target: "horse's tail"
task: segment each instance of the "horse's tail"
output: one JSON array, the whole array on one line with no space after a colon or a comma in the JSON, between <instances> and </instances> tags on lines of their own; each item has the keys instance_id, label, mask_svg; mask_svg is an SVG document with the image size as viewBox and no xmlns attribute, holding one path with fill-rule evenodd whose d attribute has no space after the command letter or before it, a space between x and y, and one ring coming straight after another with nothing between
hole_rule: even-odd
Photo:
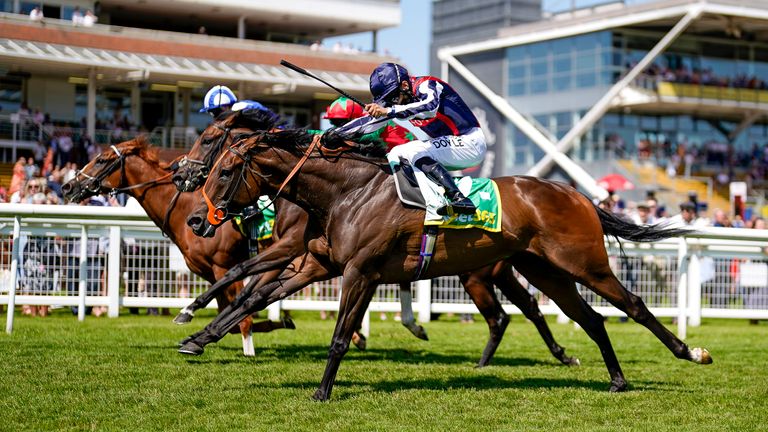
<instances>
[{"instance_id":1,"label":"horse's tail","mask_svg":"<svg viewBox=\"0 0 768 432\"><path fill-rule=\"evenodd\" d=\"M636 242L651 242L692 233L694 231L687 229L670 227L664 224L650 225L639 225L629 222L610 212L604 210L595 205L595 206L604 234Z\"/></svg>"}]
</instances>

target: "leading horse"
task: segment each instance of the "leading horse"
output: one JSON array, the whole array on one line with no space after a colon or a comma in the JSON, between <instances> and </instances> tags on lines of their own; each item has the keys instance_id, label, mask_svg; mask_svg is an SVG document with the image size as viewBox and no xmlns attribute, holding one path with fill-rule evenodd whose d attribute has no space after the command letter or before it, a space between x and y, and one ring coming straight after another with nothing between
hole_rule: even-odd
<instances>
[{"instance_id":1,"label":"leading horse","mask_svg":"<svg viewBox=\"0 0 768 432\"><path fill-rule=\"evenodd\" d=\"M229 223L214 238L202 238L194 235L185 224L185 218L194 204L200 199L200 193L182 194L174 201L175 190L167 165L160 162L156 153L143 138L139 137L110 147L87 164L74 179L62 186L66 200L77 202L94 195L107 192L125 192L137 199L152 220L180 250L190 270L211 283L223 277L227 270L248 257L247 239ZM266 332L282 328L295 328L289 319L278 322L267 321L256 323L248 316L238 323L243 339L244 355L251 356L255 355L251 332ZM226 290L220 290L216 296L219 312L225 308L242 288L242 283L236 283Z\"/></svg>"},{"instance_id":2,"label":"leading horse","mask_svg":"<svg viewBox=\"0 0 768 432\"><path fill-rule=\"evenodd\" d=\"M418 265L424 211L400 206L395 189L392 174L381 150L346 143L346 138L327 134L321 138L298 129L259 134L245 139L218 159L203 189L204 200L187 221L198 235L209 233L231 214L254 202L262 194L280 194L302 207L323 230L324 237L309 240L309 251L344 275L339 312L322 381L313 398L326 401L330 396L341 361L348 350L352 334L359 326L378 284L410 282ZM520 176L495 178L503 204L501 232L495 233L476 230L444 230L438 235L435 256L424 278L430 278L470 271L501 260L511 262L526 278L558 304L561 310L580 325L599 347L610 376L610 391L624 391L627 383L605 328L602 316L593 310L578 293L577 282L603 297L634 320L647 328L678 358L702 364L712 363L710 353L701 347L691 349L658 321L639 297L626 290L610 269L603 235L615 235L634 240L653 240L681 235L681 230L636 226L597 208L589 199L570 186L537 178Z\"/></svg>"},{"instance_id":3,"label":"leading horse","mask_svg":"<svg viewBox=\"0 0 768 432\"><path fill-rule=\"evenodd\" d=\"M518 281L509 265L505 263L498 263L460 276L462 284L488 324L490 337L477 366L484 366L488 364L501 341L509 318L502 308L493 290L494 285L534 323L553 356L566 365L579 365L578 359L565 355L565 349L556 343L535 299ZM271 247L255 258L236 266L177 316L176 321L187 322L192 318L188 311L203 306L216 291L245 276L259 274L266 268L273 268L306 255L305 240L307 234L308 214L298 206L280 197L276 202L276 220L274 230L276 241ZM173 176L173 180L179 189L185 191L195 190L203 184L215 160L224 149L232 145L234 137L246 135L270 122L278 122L270 113L259 110L245 110L222 114L202 133ZM426 339L426 334L421 326L417 325L412 312L410 283L401 283L400 287L402 311L402 324L418 337ZM219 329L221 337L226 323L236 319L238 315L219 317L207 329ZM260 286L270 282L270 277L261 277ZM359 346L359 336L352 341ZM337 274L328 274L325 279L333 277ZM190 337L185 342L195 338Z\"/></svg>"}]
</instances>

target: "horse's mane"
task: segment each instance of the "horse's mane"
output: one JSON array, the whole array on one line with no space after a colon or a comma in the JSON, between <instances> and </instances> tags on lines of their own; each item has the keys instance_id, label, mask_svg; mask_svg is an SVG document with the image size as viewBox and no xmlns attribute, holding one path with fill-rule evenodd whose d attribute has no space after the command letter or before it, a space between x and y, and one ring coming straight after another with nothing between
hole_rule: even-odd
<instances>
[{"instance_id":1,"label":"horse's mane","mask_svg":"<svg viewBox=\"0 0 768 432\"><path fill-rule=\"evenodd\" d=\"M360 136L341 133L336 131L336 129L330 129L323 134L321 141L324 148L333 149L343 149L343 153L351 153L372 158L382 158L386 155L387 149L381 141L376 140L372 141L360 142ZM297 154L301 154L312 141L314 134L305 129L285 129L280 131L265 133L259 141L269 145L282 148Z\"/></svg>"},{"instance_id":2,"label":"horse's mane","mask_svg":"<svg viewBox=\"0 0 768 432\"><path fill-rule=\"evenodd\" d=\"M140 135L134 139L124 143L123 152L131 154L136 154L148 162L155 164L161 164L158 153L158 149L150 143L146 135Z\"/></svg>"}]
</instances>

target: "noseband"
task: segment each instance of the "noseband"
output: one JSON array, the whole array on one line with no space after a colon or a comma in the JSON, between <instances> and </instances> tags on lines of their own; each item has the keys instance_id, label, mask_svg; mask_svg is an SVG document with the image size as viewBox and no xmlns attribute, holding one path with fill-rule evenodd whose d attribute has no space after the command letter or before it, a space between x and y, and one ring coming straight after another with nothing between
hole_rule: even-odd
<instances>
[{"instance_id":1,"label":"noseband","mask_svg":"<svg viewBox=\"0 0 768 432\"><path fill-rule=\"evenodd\" d=\"M114 171L118 164L120 165L121 174L121 178L117 188L112 188L109 193L112 195L116 194L119 187L123 184L125 172L125 155L119 151L115 145L111 145L110 147L118 157L113 160L111 164L95 176L92 176L84 172L83 169L77 171L75 178L79 183L81 176L90 181L86 190L93 193L98 193L102 186L103 180Z\"/></svg>"},{"instance_id":2,"label":"noseband","mask_svg":"<svg viewBox=\"0 0 768 432\"><path fill-rule=\"evenodd\" d=\"M179 160L176 170L184 167L188 165L194 165L198 167L198 171L188 177L187 182L196 179L201 183L204 183L208 176L214 162L214 158L220 153L223 146L230 134L232 127L227 127L225 128L214 123L213 126L224 132L220 138L216 143L205 155L202 160L191 159L186 155Z\"/></svg>"}]
</instances>

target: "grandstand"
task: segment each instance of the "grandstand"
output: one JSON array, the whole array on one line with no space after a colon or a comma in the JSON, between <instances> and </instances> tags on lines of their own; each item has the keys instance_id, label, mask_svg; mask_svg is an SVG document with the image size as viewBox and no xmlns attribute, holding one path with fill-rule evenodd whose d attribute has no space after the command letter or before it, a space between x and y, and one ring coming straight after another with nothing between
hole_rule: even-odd
<instances>
[{"instance_id":1,"label":"grandstand","mask_svg":"<svg viewBox=\"0 0 768 432\"><path fill-rule=\"evenodd\" d=\"M761 1L711 1L671 0L628 5L616 2L549 15L538 21L502 28L494 38L439 48L442 74L464 93L484 112L489 129L498 140L483 170L497 174L526 173L577 182L590 195L599 195L593 180L611 172L623 173L637 184L647 184L648 177L674 207L692 189L712 192L712 204L729 208L727 182L735 180L747 180L751 186L750 204L765 211L766 144L768 140L768 32L768 15ZM649 186L628 194L636 201ZM705 181L695 181L696 176L705 176Z\"/></svg>"},{"instance_id":2,"label":"grandstand","mask_svg":"<svg viewBox=\"0 0 768 432\"><path fill-rule=\"evenodd\" d=\"M154 143L166 147L185 148L210 118L198 112L204 92L213 84L225 84L235 89L239 97L259 100L299 126L317 126L320 112L335 95L320 83L278 65L282 57L315 72L334 85L362 98L368 97L368 76L372 67L388 58L367 52L348 53L316 48L312 43L325 37L370 31L375 41L377 30L399 24L400 12L398 1L366 2L327 0L318 8L317 3L298 0L281 1L279 7L262 2L212 1L129 1L73 2L63 1L43 2L44 20L31 20L28 13L38 3L0 2L4 9L0 16L0 145L4 162L13 162L18 151L29 150L36 139L49 139L56 126L69 126L74 139L86 133L102 145L147 132ZM75 25L72 18L76 5L81 11L94 10L99 21L93 26ZM36 109L48 115L49 129L34 121Z\"/></svg>"}]
</instances>

